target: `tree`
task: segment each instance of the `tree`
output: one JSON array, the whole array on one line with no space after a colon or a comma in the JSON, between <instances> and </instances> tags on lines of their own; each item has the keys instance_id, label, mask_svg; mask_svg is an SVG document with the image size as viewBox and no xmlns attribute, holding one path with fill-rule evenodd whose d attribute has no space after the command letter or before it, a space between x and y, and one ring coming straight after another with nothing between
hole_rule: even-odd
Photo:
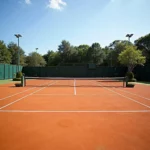
<instances>
[{"instance_id":1,"label":"tree","mask_svg":"<svg viewBox=\"0 0 150 150\"><path fill-rule=\"evenodd\" d=\"M2 41L0 41L0 63L5 63L10 64L11 60L11 55L6 46L4 42Z\"/></svg>"},{"instance_id":2,"label":"tree","mask_svg":"<svg viewBox=\"0 0 150 150\"><path fill-rule=\"evenodd\" d=\"M77 59L77 57L76 59L77 53L78 53L76 48L74 46L70 46L72 45L68 42L69 41L63 40L59 46L58 49L59 53L61 57L61 62L66 63L72 63L78 60Z\"/></svg>"},{"instance_id":3,"label":"tree","mask_svg":"<svg viewBox=\"0 0 150 150\"><path fill-rule=\"evenodd\" d=\"M102 64L105 58L105 54L99 43L93 43L91 47L89 48L87 53L88 57L88 61L92 63L94 63L98 65Z\"/></svg>"},{"instance_id":4,"label":"tree","mask_svg":"<svg viewBox=\"0 0 150 150\"><path fill-rule=\"evenodd\" d=\"M78 62L78 58L77 55L78 57L78 52L76 47L72 46L71 45L70 49L68 61L68 63L77 63Z\"/></svg>"},{"instance_id":5,"label":"tree","mask_svg":"<svg viewBox=\"0 0 150 150\"><path fill-rule=\"evenodd\" d=\"M70 50L71 46L69 42L65 40L64 39L58 47L58 50L62 59L61 61L64 62L68 62L70 55Z\"/></svg>"},{"instance_id":6,"label":"tree","mask_svg":"<svg viewBox=\"0 0 150 150\"><path fill-rule=\"evenodd\" d=\"M120 63L127 66L128 68L128 72L132 72L135 66L138 65L144 65L145 61L146 63L146 59L143 55L142 57L142 52L140 50L136 50L138 49L134 46L129 45L127 46L126 46L125 50L120 53L118 59Z\"/></svg>"},{"instance_id":7,"label":"tree","mask_svg":"<svg viewBox=\"0 0 150 150\"><path fill-rule=\"evenodd\" d=\"M115 49L116 46L121 43L125 45L133 45L130 41L124 40L116 40L111 43L109 45L110 48Z\"/></svg>"},{"instance_id":8,"label":"tree","mask_svg":"<svg viewBox=\"0 0 150 150\"><path fill-rule=\"evenodd\" d=\"M142 37L141 37L135 41L135 44L139 50L141 50L144 56L146 56L146 59L149 64L150 62L150 34L148 34L146 35Z\"/></svg>"},{"instance_id":9,"label":"tree","mask_svg":"<svg viewBox=\"0 0 150 150\"><path fill-rule=\"evenodd\" d=\"M103 64L105 66L112 66L112 61L110 56L112 55L110 53L112 52L110 47L106 46L107 47L103 48L103 50L105 54L105 58Z\"/></svg>"},{"instance_id":10,"label":"tree","mask_svg":"<svg viewBox=\"0 0 150 150\"><path fill-rule=\"evenodd\" d=\"M12 58L11 60L11 64L15 64L14 65L18 64L18 48L17 44L16 44L12 42L11 41L8 45L8 50L11 54ZM19 48L20 61L19 64L21 65L25 65L25 54L24 50L20 47Z\"/></svg>"},{"instance_id":11,"label":"tree","mask_svg":"<svg viewBox=\"0 0 150 150\"><path fill-rule=\"evenodd\" d=\"M87 54L90 46L88 45L78 45L80 46L76 47L77 51L78 51L77 60L78 63L86 63L88 61Z\"/></svg>"},{"instance_id":12,"label":"tree","mask_svg":"<svg viewBox=\"0 0 150 150\"><path fill-rule=\"evenodd\" d=\"M28 66L32 66L34 67L37 66L35 67L40 66L45 66L46 65L46 61L44 59L40 54L36 52L33 52L29 54L30 55L26 57L26 65Z\"/></svg>"},{"instance_id":13,"label":"tree","mask_svg":"<svg viewBox=\"0 0 150 150\"><path fill-rule=\"evenodd\" d=\"M51 51L51 52L48 56L48 61L47 66L55 66L59 64L61 59L60 54L59 52L55 52Z\"/></svg>"},{"instance_id":14,"label":"tree","mask_svg":"<svg viewBox=\"0 0 150 150\"><path fill-rule=\"evenodd\" d=\"M108 64L111 66L119 66L120 64L117 58L118 58L119 54L126 48L126 46L130 45L134 45L130 42L125 40L126 41L116 40L112 42L109 46L110 50L109 48L109 52L107 56L107 62L110 62Z\"/></svg>"},{"instance_id":15,"label":"tree","mask_svg":"<svg viewBox=\"0 0 150 150\"><path fill-rule=\"evenodd\" d=\"M53 52L53 50L48 50L47 54L43 55L43 57L45 60L48 66L48 61L49 57Z\"/></svg>"}]
</instances>

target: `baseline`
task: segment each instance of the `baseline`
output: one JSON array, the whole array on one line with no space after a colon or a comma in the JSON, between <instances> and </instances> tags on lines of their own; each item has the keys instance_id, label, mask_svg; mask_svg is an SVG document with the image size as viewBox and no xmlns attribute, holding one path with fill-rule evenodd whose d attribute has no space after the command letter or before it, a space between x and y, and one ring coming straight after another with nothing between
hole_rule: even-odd
<instances>
[{"instance_id":1,"label":"baseline","mask_svg":"<svg viewBox=\"0 0 150 150\"><path fill-rule=\"evenodd\" d=\"M13 113L150 113L150 110L98 110L92 111L94 110L90 111L91 110L87 111L81 111L77 110L67 111L62 111L56 110L58 111L48 110L0 110L0 112Z\"/></svg>"}]
</instances>

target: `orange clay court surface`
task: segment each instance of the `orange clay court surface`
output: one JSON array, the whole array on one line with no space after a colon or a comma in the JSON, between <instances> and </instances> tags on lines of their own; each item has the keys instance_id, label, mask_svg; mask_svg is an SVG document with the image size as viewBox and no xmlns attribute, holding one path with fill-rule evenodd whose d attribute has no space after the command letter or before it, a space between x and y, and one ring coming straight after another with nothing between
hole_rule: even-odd
<instances>
[{"instance_id":1,"label":"orange clay court surface","mask_svg":"<svg viewBox=\"0 0 150 150\"><path fill-rule=\"evenodd\" d=\"M101 82L97 80L56 80L52 81L42 80L29 80L26 87L14 87L14 84L6 84L0 85L0 150L150 150L150 86L141 84L136 84L135 88L124 88L121 86L117 86L121 83L105 82ZM66 86L71 85L73 86ZM84 85L86 86L79 86Z\"/></svg>"}]
</instances>

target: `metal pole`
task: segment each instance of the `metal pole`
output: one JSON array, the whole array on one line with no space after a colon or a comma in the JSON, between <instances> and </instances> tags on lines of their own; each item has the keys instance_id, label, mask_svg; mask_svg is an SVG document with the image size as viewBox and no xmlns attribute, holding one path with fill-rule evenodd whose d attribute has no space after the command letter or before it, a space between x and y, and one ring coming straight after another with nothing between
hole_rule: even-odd
<instances>
[{"instance_id":1,"label":"metal pole","mask_svg":"<svg viewBox=\"0 0 150 150\"><path fill-rule=\"evenodd\" d=\"M19 48L19 36L18 39L18 71L20 71L19 67L20 61Z\"/></svg>"},{"instance_id":2,"label":"metal pole","mask_svg":"<svg viewBox=\"0 0 150 150\"><path fill-rule=\"evenodd\" d=\"M130 38L135 34L127 34L126 37L128 37L128 41L130 42Z\"/></svg>"},{"instance_id":3,"label":"metal pole","mask_svg":"<svg viewBox=\"0 0 150 150\"><path fill-rule=\"evenodd\" d=\"M20 71L19 67L20 63L20 54L19 51L20 53L19 48L19 37L23 37L19 34L15 34L16 38L18 38L18 71Z\"/></svg>"},{"instance_id":4,"label":"metal pole","mask_svg":"<svg viewBox=\"0 0 150 150\"><path fill-rule=\"evenodd\" d=\"M129 43L130 41L130 37L128 37Z\"/></svg>"}]
</instances>

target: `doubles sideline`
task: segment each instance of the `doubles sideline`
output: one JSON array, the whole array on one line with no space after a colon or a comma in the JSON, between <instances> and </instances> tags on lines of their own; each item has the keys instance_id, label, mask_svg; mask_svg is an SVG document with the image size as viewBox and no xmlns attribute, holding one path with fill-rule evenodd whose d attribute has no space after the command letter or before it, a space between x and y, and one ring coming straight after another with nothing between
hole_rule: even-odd
<instances>
[{"instance_id":1,"label":"doubles sideline","mask_svg":"<svg viewBox=\"0 0 150 150\"><path fill-rule=\"evenodd\" d=\"M5 105L1 107L0 106L0 110L7 107L8 106L9 106L21 100L34 94L44 89L49 86L54 84L58 82L56 81L51 83L50 83L45 87L43 87L29 94L18 99L12 102Z\"/></svg>"},{"instance_id":2,"label":"doubles sideline","mask_svg":"<svg viewBox=\"0 0 150 150\"><path fill-rule=\"evenodd\" d=\"M105 86L107 86L101 83L94 83L94 80L93 82L91 81L93 83L97 85L99 85L104 86L103 88L107 90L117 94L118 95L119 95L125 98L135 102L150 109L150 106L142 103L134 99L129 97L117 92L106 87Z\"/></svg>"},{"instance_id":3,"label":"doubles sideline","mask_svg":"<svg viewBox=\"0 0 150 150\"><path fill-rule=\"evenodd\" d=\"M150 98L147 98L143 96L137 95L139 94L131 93L131 92L119 89L116 89L123 92L128 93L132 95L134 95L138 97L142 98L146 100L150 100ZM108 85L110 85L109 83ZM116 83L116 85L117 85L117 84Z\"/></svg>"},{"instance_id":4,"label":"doubles sideline","mask_svg":"<svg viewBox=\"0 0 150 150\"><path fill-rule=\"evenodd\" d=\"M30 88L26 90L13 94L0 99L0 101L3 100L4 100L11 97L18 95L27 91L29 91L38 87L32 87L34 88ZM45 85L45 83L43 84L35 84L40 86Z\"/></svg>"}]
</instances>

